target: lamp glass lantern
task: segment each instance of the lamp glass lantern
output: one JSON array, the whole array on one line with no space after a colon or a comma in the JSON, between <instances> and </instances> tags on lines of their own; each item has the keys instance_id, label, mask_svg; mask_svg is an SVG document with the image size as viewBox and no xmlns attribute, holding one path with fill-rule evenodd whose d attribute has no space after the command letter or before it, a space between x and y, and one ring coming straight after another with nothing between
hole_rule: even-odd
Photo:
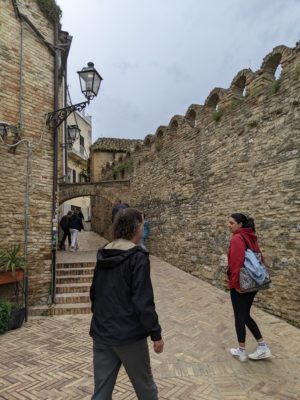
<instances>
[{"instance_id":1,"label":"lamp glass lantern","mask_svg":"<svg viewBox=\"0 0 300 400\"><path fill-rule=\"evenodd\" d=\"M68 128L68 141L66 142L71 142L72 145L79 136L81 131L78 126L79 125L69 125Z\"/></svg>"},{"instance_id":2,"label":"lamp glass lantern","mask_svg":"<svg viewBox=\"0 0 300 400\"><path fill-rule=\"evenodd\" d=\"M80 80L81 90L84 95L88 100L89 101L95 97L97 96L100 86L102 80L103 80L99 73L95 70L93 62L89 62L87 67L82 68L82 70L78 72Z\"/></svg>"},{"instance_id":3,"label":"lamp glass lantern","mask_svg":"<svg viewBox=\"0 0 300 400\"><path fill-rule=\"evenodd\" d=\"M0 121L0 137L1 137L7 134L7 132L8 124L6 122L2 121Z\"/></svg>"}]
</instances>

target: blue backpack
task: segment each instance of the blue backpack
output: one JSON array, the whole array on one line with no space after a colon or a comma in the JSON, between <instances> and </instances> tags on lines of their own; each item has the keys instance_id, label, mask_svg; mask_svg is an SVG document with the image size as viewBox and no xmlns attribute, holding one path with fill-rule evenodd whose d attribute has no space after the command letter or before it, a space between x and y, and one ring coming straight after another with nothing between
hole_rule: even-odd
<instances>
[{"instance_id":1,"label":"blue backpack","mask_svg":"<svg viewBox=\"0 0 300 400\"><path fill-rule=\"evenodd\" d=\"M251 250L252 249L247 248L245 252L245 255L244 266L248 271L250 275L253 279L258 285L262 285L264 282L266 278L267 273L265 267L262 263L261 261L261 257L260 253L256 253Z\"/></svg>"},{"instance_id":2,"label":"blue backpack","mask_svg":"<svg viewBox=\"0 0 300 400\"><path fill-rule=\"evenodd\" d=\"M246 245L244 264L242 268L241 266L239 279L241 292L251 292L259 290L266 289L270 288L271 280L269 274L266 269L261 259L261 254L255 252L248 248L245 239L242 237Z\"/></svg>"}]
</instances>

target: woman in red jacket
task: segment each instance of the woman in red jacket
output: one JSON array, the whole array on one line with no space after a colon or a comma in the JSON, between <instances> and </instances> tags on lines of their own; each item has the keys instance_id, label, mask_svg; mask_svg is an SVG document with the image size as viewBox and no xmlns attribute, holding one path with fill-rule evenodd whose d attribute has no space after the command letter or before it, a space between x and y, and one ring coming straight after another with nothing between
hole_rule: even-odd
<instances>
[{"instance_id":1,"label":"woman in red jacket","mask_svg":"<svg viewBox=\"0 0 300 400\"><path fill-rule=\"evenodd\" d=\"M230 292L235 320L235 325L239 346L238 348L230 349L230 353L241 361L247 361L248 357L254 360L270 358L271 353L263 338L261 333L256 323L250 315L250 310L257 291L248 293L241 293L239 282L239 278L240 268L244 265L245 251L248 247L255 252L261 253L255 233L255 227L253 219L240 213L234 213L229 218L228 223L228 227L232 234L228 252L228 275ZM251 354L247 355L245 348L246 330L246 325L258 343L256 351Z\"/></svg>"}]
</instances>

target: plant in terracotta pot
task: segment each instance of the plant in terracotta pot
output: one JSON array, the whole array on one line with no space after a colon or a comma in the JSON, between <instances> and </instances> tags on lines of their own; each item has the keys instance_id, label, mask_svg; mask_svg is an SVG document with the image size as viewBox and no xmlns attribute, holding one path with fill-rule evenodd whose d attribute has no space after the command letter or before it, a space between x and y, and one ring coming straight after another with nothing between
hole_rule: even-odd
<instances>
[{"instance_id":1,"label":"plant in terracotta pot","mask_svg":"<svg viewBox=\"0 0 300 400\"><path fill-rule=\"evenodd\" d=\"M25 257L20 252L20 245L14 245L9 249L0 251L0 285L8 285L12 286L14 295L12 300L11 296L7 297L9 301L0 302L0 310L2 314L2 319L0 318L0 328L2 326L2 331L14 329L21 327L23 323L26 314L25 299ZM2 321L3 317L5 321Z\"/></svg>"},{"instance_id":2,"label":"plant in terracotta pot","mask_svg":"<svg viewBox=\"0 0 300 400\"><path fill-rule=\"evenodd\" d=\"M24 274L24 270L23 268L25 264L25 260L24 256L20 255L20 245L13 245L10 249L4 250L0 252L0 284L11 283L18 281L23 280Z\"/></svg>"}]
</instances>

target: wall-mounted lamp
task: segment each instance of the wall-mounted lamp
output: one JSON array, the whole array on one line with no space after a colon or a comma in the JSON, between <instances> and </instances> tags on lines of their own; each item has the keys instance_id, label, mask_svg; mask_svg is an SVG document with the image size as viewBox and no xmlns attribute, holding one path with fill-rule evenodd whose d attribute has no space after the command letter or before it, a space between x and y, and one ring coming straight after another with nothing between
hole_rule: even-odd
<instances>
[{"instance_id":1,"label":"wall-mounted lamp","mask_svg":"<svg viewBox=\"0 0 300 400\"><path fill-rule=\"evenodd\" d=\"M102 79L100 75L96 70L93 63L89 62L87 67L82 68L82 70L78 72L80 80L81 90L84 95L87 99L87 101L66 107L46 114L46 123L48 127L56 128L63 122L67 119L69 115L75 111L82 111L98 93Z\"/></svg>"},{"instance_id":2,"label":"wall-mounted lamp","mask_svg":"<svg viewBox=\"0 0 300 400\"><path fill-rule=\"evenodd\" d=\"M77 138L78 140L81 131L77 125L69 125L68 128L68 138L72 144L74 143Z\"/></svg>"},{"instance_id":3,"label":"wall-mounted lamp","mask_svg":"<svg viewBox=\"0 0 300 400\"><path fill-rule=\"evenodd\" d=\"M81 131L78 126L79 125L68 125L68 132L66 142L65 144L61 145L61 147L67 147L70 151L72 148L73 144L79 137Z\"/></svg>"},{"instance_id":4,"label":"wall-mounted lamp","mask_svg":"<svg viewBox=\"0 0 300 400\"><path fill-rule=\"evenodd\" d=\"M15 135L18 136L20 132L20 126L19 124L15 125L10 124L5 121L0 121L0 137L2 138L6 135L10 133Z\"/></svg>"},{"instance_id":5,"label":"wall-mounted lamp","mask_svg":"<svg viewBox=\"0 0 300 400\"><path fill-rule=\"evenodd\" d=\"M84 95L88 100L88 102L97 96L100 86L102 80L103 80L99 73L95 70L93 62L89 62L87 67L82 68L82 70L77 72L79 75L80 80L81 90Z\"/></svg>"},{"instance_id":6,"label":"wall-mounted lamp","mask_svg":"<svg viewBox=\"0 0 300 400\"><path fill-rule=\"evenodd\" d=\"M0 121L0 137L2 137L7 134L7 130L9 126L9 124L3 121Z\"/></svg>"}]
</instances>

